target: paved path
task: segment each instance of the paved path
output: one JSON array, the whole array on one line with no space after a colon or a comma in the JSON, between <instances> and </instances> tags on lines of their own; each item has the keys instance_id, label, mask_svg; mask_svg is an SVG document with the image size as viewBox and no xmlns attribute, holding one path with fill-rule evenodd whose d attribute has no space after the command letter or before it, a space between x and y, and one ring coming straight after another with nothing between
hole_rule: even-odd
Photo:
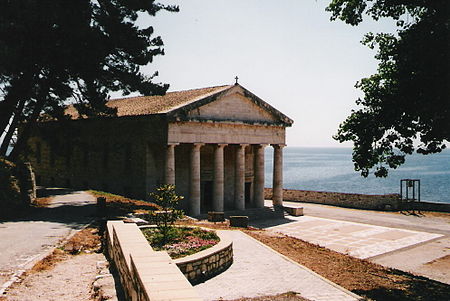
<instances>
[{"instance_id":1,"label":"paved path","mask_svg":"<svg viewBox=\"0 0 450 301\"><path fill-rule=\"evenodd\" d=\"M83 227L93 219L95 211L95 198L85 192L75 192L69 193L65 191L55 190L54 193L64 193L55 196L49 208L43 208L35 210L31 215L10 221L0 223L0 294L5 284L15 275L30 267L50 250L54 248L59 242L75 231Z\"/></svg>"},{"instance_id":2,"label":"paved path","mask_svg":"<svg viewBox=\"0 0 450 301\"><path fill-rule=\"evenodd\" d=\"M390 252L438 238L444 235L438 234L372 225L306 216L301 217L287 217L294 222L268 228L268 229L311 242L338 252L350 255L358 258L365 259Z\"/></svg>"},{"instance_id":3,"label":"paved path","mask_svg":"<svg viewBox=\"0 0 450 301\"><path fill-rule=\"evenodd\" d=\"M281 255L240 231L223 231L232 238L233 242L234 261L231 267L221 274L203 283L196 286L199 293L206 300L234 299L242 297L251 297L272 295L292 291L300 293L302 297L312 300L332 300L336 301L345 300L357 300L357 296L319 276L313 272Z\"/></svg>"},{"instance_id":4,"label":"paved path","mask_svg":"<svg viewBox=\"0 0 450 301\"><path fill-rule=\"evenodd\" d=\"M366 258L373 262L419 275L450 284L450 217L419 216L407 215L396 213L352 209L308 203L286 202L286 204L304 207L305 217L288 217L284 219L259 221L255 221L252 225L284 233L314 243L324 246L339 252L346 253L359 258ZM266 201L266 206L272 202Z\"/></svg>"}]
</instances>

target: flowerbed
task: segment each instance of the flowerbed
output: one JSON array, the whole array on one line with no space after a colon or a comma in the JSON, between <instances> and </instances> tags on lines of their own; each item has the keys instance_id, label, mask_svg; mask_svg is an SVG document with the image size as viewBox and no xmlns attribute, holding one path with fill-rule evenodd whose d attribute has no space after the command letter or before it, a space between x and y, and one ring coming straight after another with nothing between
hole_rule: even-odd
<instances>
[{"instance_id":1,"label":"flowerbed","mask_svg":"<svg viewBox=\"0 0 450 301\"><path fill-rule=\"evenodd\" d=\"M169 256L173 259L184 257L201 251L211 247L218 243L220 240L215 231L210 231L195 227L175 227L170 230L169 238L165 242L157 228L146 228L142 229L143 234L149 242L153 249L159 251L163 250L168 252Z\"/></svg>"}]
</instances>

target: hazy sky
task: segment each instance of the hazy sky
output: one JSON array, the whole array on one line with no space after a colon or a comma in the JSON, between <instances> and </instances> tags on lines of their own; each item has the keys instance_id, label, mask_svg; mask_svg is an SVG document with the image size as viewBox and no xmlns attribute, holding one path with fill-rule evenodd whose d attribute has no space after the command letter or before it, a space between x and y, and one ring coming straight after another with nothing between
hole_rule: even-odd
<instances>
[{"instance_id":1,"label":"hazy sky","mask_svg":"<svg viewBox=\"0 0 450 301\"><path fill-rule=\"evenodd\" d=\"M336 133L339 123L344 120L355 106L355 101L360 94L354 87L356 81L375 72L376 68L375 52L360 44L363 34L369 31L393 31L393 22L367 22L355 28L340 21L330 22L330 14L324 10L330 0L287 0L277 1L255 0L193 0L161 2L180 5L180 13L163 12L154 17L141 20L143 24L153 24L156 33L164 39L166 55L155 58L154 63L144 69L149 74L159 70L158 81L170 84L170 91L207 87L234 83L234 77L238 75L240 84L294 120L294 126L287 131L287 145L292 146L343 146L330 137Z\"/></svg>"}]
</instances>

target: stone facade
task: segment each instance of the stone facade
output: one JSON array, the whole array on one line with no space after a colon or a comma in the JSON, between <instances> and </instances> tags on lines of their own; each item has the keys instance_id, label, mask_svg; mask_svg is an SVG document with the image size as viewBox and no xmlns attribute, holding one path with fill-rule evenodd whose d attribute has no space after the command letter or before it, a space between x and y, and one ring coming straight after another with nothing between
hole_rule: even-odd
<instances>
[{"instance_id":1,"label":"stone facade","mask_svg":"<svg viewBox=\"0 0 450 301\"><path fill-rule=\"evenodd\" d=\"M128 98L111 101L107 104L118 109L118 118L78 119L66 122L45 122L40 125L28 143L34 154L31 159L38 184L46 186L58 186L81 189L96 189L138 198L145 198L157 187L163 184L175 184L177 193L185 197L180 208L194 216L211 210L220 211L264 206L264 148L270 145L274 147L274 187L276 191L274 203L280 206L282 199L282 149L285 144L285 128L292 125L293 121L241 86L235 85L167 93L163 96ZM68 112L75 118L73 110Z\"/></svg>"}]
</instances>

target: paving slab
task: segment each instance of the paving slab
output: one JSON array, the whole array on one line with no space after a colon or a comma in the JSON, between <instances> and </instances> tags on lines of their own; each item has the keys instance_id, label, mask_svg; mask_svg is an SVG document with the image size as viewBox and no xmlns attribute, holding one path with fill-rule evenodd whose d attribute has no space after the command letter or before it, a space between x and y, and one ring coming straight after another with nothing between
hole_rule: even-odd
<instances>
[{"instance_id":1,"label":"paving slab","mask_svg":"<svg viewBox=\"0 0 450 301\"><path fill-rule=\"evenodd\" d=\"M399 229L359 223L308 216L303 216L299 217L286 217L293 222L267 228L269 230L279 232L291 236L343 253L362 259L365 259L408 247L439 238L445 236L440 234L403 229Z\"/></svg>"},{"instance_id":2,"label":"paving slab","mask_svg":"<svg viewBox=\"0 0 450 301\"><path fill-rule=\"evenodd\" d=\"M293 291L310 300L359 300L358 296L339 286L327 280L308 269L294 262L240 231L226 231L228 236L233 240L234 263L225 272L205 282L195 286L200 295L205 301L210 300L233 299L247 297L255 297L271 295Z\"/></svg>"},{"instance_id":3,"label":"paving slab","mask_svg":"<svg viewBox=\"0 0 450 301\"><path fill-rule=\"evenodd\" d=\"M372 225L396 229L415 231L443 235L437 238L429 240L417 241L418 236L406 234L402 240L410 240L409 244L399 245L395 238L400 234L390 234L384 237L383 228L372 227L368 228L360 228L364 231L348 231L356 229L351 226L344 226L334 233L329 233L329 238L335 238L334 250L344 253L348 252L348 246L363 248L371 248L373 253L377 251L382 254L367 258L371 261L388 267L397 269L433 279L450 285L450 215L429 213L421 214L414 214L352 209L326 205L298 202L285 202L285 204L304 207L305 216L322 218L330 220L353 222L364 227ZM267 228L279 225L291 224L297 222L289 218L272 220L257 220L249 222L253 227ZM302 233L301 240L312 241L317 238L317 233L310 231L310 233ZM376 245L383 242L394 250L384 253L386 250L383 245ZM266 206L271 206L271 201L266 200ZM346 232L351 232L352 236L342 234ZM367 238L361 241L362 236ZM323 225L325 221L318 222ZM300 225L292 226L298 228Z\"/></svg>"},{"instance_id":4,"label":"paving slab","mask_svg":"<svg viewBox=\"0 0 450 301\"><path fill-rule=\"evenodd\" d=\"M424 276L445 283L450 284L450 237L445 237L431 241L425 244L417 245L412 248L404 249L391 253L374 257L370 259L373 262L386 266L399 269Z\"/></svg>"}]
</instances>

